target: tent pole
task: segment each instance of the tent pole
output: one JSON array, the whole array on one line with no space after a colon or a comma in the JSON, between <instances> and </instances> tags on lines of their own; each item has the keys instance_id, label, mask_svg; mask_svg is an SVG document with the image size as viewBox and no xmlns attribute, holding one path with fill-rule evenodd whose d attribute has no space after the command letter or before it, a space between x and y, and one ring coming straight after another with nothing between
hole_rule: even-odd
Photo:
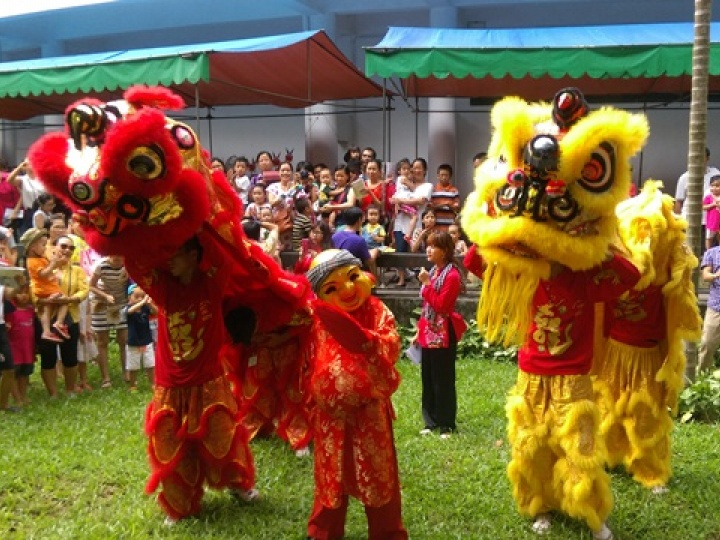
<instances>
[{"instance_id":1,"label":"tent pole","mask_svg":"<svg viewBox=\"0 0 720 540\"><path fill-rule=\"evenodd\" d=\"M200 134L200 118L199 114L200 102L199 89L197 85L195 85L195 103L196 125L196 132L198 137ZM208 107L208 116L207 114L208 122L208 147L211 156L213 153L212 128L211 122L212 118L209 108Z\"/></svg>"},{"instance_id":2,"label":"tent pole","mask_svg":"<svg viewBox=\"0 0 720 540\"><path fill-rule=\"evenodd\" d=\"M200 127L199 108L200 99L199 94L199 89L197 85L196 85L194 89L195 89L195 101L196 123L196 130L199 134Z\"/></svg>"},{"instance_id":3,"label":"tent pole","mask_svg":"<svg viewBox=\"0 0 720 540\"><path fill-rule=\"evenodd\" d=\"M389 163L390 159L389 154L388 131L388 121L387 114L388 116L387 103L387 79L383 77L383 91L382 95L383 105L382 111L383 129L383 143L382 148L384 161Z\"/></svg>"},{"instance_id":4,"label":"tent pole","mask_svg":"<svg viewBox=\"0 0 720 540\"><path fill-rule=\"evenodd\" d=\"M387 107L388 111L387 115L388 121L388 129L387 127L388 137L387 145L388 147L387 152L388 160L390 159L389 157L392 153L392 116L391 118L392 108L391 104L392 102L392 97L387 95Z\"/></svg>"},{"instance_id":5,"label":"tent pole","mask_svg":"<svg viewBox=\"0 0 720 540\"><path fill-rule=\"evenodd\" d=\"M415 152L415 156L419 156L419 141L418 137L419 121L419 99L417 95L415 97Z\"/></svg>"}]
</instances>

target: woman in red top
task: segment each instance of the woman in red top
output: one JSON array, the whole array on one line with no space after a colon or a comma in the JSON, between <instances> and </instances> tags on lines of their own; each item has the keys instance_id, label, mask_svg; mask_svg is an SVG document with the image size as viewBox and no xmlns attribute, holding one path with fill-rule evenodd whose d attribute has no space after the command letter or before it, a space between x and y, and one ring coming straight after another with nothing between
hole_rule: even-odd
<instances>
[{"instance_id":1,"label":"woman in red top","mask_svg":"<svg viewBox=\"0 0 720 540\"><path fill-rule=\"evenodd\" d=\"M378 159L372 159L367 163L366 170L367 179L365 183L365 187L366 193L360 203L364 213L371 204L375 204L379 207L384 209L384 202L390 198L383 194L387 185L382 176L382 162Z\"/></svg>"},{"instance_id":2,"label":"woman in red top","mask_svg":"<svg viewBox=\"0 0 720 540\"><path fill-rule=\"evenodd\" d=\"M462 316L455 312L455 305L462 288L462 279L460 271L454 262L454 243L451 236L446 232L435 232L428 237L427 258L434 265L429 272L425 268L421 269L418 278L422 285L420 294L423 301L422 312L418 324L417 341L422 348L422 414L425 424L421 434L426 435L435 430L439 431L443 439L449 438L456 429L457 400L455 382L455 363L457 351L457 343L466 327Z\"/></svg>"}]
</instances>

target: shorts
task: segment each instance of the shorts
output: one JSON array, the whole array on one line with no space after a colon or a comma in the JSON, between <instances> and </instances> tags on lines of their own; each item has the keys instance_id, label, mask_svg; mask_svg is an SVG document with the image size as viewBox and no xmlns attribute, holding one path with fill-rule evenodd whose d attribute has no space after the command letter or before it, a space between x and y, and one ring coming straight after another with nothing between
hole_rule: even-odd
<instances>
[{"instance_id":1,"label":"shorts","mask_svg":"<svg viewBox=\"0 0 720 540\"><path fill-rule=\"evenodd\" d=\"M146 369L155 367L155 353L153 344L145 346L127 346L126 365L126 369L129 371L137 371L144 367Z\"/></svg>"},{"instance_id":2,"label":"shorts","mask_svg":"<svg viewBox=\"0 0 720 540\"><path fill-rule=\"evenodd\" d=\"M15 367L15 377L27 377L31 376L34 371L34 363L32 364L22 364Z\"/></svg>"},{"instance_id":3,"label":"shorts","mask_svg":"<svg viewBox=\"0 0 720 540\"><path fill-rule=\"evenodd\" d=\"M404 253L405 252L409 252L410 248L409 244L405 238L405 235L403 231L394 231L395 245L395 251Z\"/></svg>"},{"instance_id":4,"label":"shorts","mask_svg":"<svg viewBox=\"0 0 720 540\"><path fill-rule=\"evenodd\" d=\"M91 304L91 329L96 332L101 331L105 331L123 329L127 328L126 310L122 309L122 306L113 306L111 307L106 304Z\"/></svg>"}]
</instances>

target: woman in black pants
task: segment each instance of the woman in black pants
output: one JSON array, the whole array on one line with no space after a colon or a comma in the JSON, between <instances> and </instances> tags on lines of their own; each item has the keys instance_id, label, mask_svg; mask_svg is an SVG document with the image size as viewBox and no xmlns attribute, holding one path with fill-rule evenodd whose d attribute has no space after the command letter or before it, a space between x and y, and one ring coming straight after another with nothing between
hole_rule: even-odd
<instances>
[{"instance_id":1,"label":"woman in black pants","mask_svg":"<svg viewBox=\"0 0 720 540\"><path fill-rule=\"evenodd\" d=\"M60 286L64 295L60 298L48 301L56 303L69 303L67 324L70 337L59 344L38 339L38 349L41 359L41 376L50 397L58 397L56 366L58 359L58 352L64 368L64 376L65 390L68 396L74 395L76 388L78 357L79 321L79 304L89 295L89 289L87 277L80 266L71 264L70 260L75 247L73 239L68 236L60 236L56 241L54 257L58 258L62 263L59 268Z\"/></svg>"},{"instance_id":2,"label":"woman in black pants","mask_svg":"<svg viewBox=\"0 0 720 540\"><path fill-rule=\"evenodd\" d=\"M457 341L461 338L466 326L462 316L455 312L456 301L462 289L462 275L454 261L454 243L451 236L446 232L435 232L430 235L427 242L427 258L434 265L429 272L423 268L417 276L422 285L420 294L423 301L422 312L419 320L417 340L422 349L421 363L422 377L422 414L425 426L420 434L425 435L438 430L442 439L448 439L456 429L457 400L455 382L455 363L457 351Z\"/></svg>"}]
</instances>

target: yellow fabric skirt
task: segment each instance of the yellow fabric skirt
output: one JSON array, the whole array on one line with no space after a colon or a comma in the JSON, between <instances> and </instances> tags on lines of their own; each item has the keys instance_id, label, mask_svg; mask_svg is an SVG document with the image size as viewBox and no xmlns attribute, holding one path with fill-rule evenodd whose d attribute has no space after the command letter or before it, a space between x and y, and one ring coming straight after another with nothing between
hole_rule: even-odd
<instances>
[{"instance_id":1,"label":"yellow fabric skirt","mask_svg":"<svg viewBox=\"0 0 720 540\"><path fill-rule=\"evenodd\" d=\"M670 459L670 435L673 425L668 406L668 392L666 383L657 381L657 375L664 362L664 357L659 347L643 348L631 346L609 339L605 344L602 362L598 362L594 368L593 384L596 398L601 414L601 433L608 451L608 462L610 466L623 465L636 481L649 488L666 484L671 474Z\"/></svg>"},{"instance_id":2,"label":"yellow fabric skirt","mask_svg":"<svg viewBox=\"0 0 720 540\"><path fill-rule=\"evenodd\" d=\"M506 407L508 422L508 432L512 453L508 474L513 487L513 495L521 513L531 517L553 510L559 510L572 517L584 520L592 530L600 529L610 513L613 503L609 477L604 469L606 451L599 434L600 415L593 398L592 384L589 375L539 376L520 371L515 387L511 390Z\"/></svg>"}]
</instances>

